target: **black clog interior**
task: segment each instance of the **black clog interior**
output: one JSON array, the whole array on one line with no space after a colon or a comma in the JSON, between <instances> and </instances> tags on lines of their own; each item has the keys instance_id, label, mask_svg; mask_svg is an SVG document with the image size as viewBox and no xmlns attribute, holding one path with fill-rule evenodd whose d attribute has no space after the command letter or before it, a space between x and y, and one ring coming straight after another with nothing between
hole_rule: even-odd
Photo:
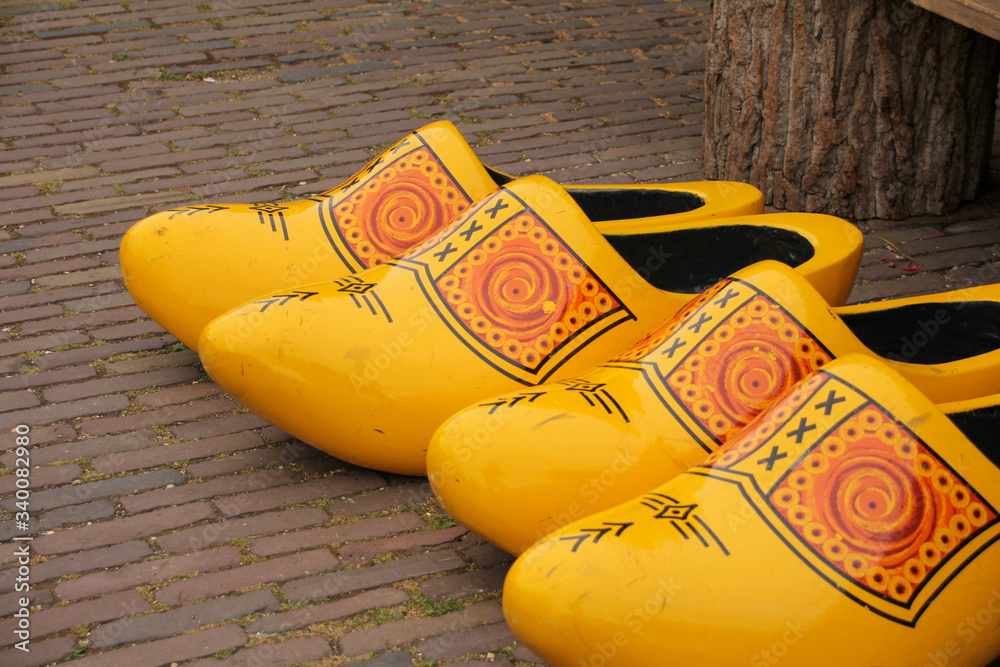
<instances>
[{"instance_id":1,"label":"black clog interior","mask_svg":"<svg viewBox=\"0 0 1000 667\"><path fill-rule=\"evenodd\" d=\"M989 301L956 301L915 304L867 312L842 315L842 319L857 337L870 349L881 356L896 361L920 364L934 364L947 363L1000 349L1000 303Z\"/></svg>"},{"instance_id":2,"label":"black clog interior","mask_svg":"<svg viewBox=\"0 0 1000 667\"><path fill-rule=\"evenodd\" d=\"M677 214L692 211L704 205L704 199L692 193L638 188L616 189L597 189L591 190L574 188L567 191L591 221L596 222Z\"/></svg>"},{"instance_id":3,"label":"black clog interior","mask_svg":"<svg viewBox=\"0 0 1000 667\"><path fill-rule=\"evenodd\" d=\"M1000 406L992 406L958 413L947 414L952 421L975 446L995 465L1000 467Z\"/></svg>"},{"instance_id":4,"label":"black clog interior","mask_svg":"<svg viewBox=\"0 0 1000 667\"><path fill-rule=\"evenodd\" d=\"M616 251L647 281L658 288L677 293L698 294L731 274L764 260L777 260L794 268L814 257L814 248L807 239L793 231L767 226L734 224L631 235L606 235L606 238Z\"/></svg>"},{"instance_id":5,"label":"black clog interior","mask_svg":"<svg viewBox=\"0 0 1000 667\"><path fill-rule=\"evenodd\" d=\"M566 190L592 222L597 222L667 215L690 212L704 206L704 199L692 193L668 191L651 188L632 187L628 188L608 188L590 189L576 187ZM488 174L501 186L513 181L511 177L486 167Z\"/></svg>"},{"instance_id":6,"label":"black clog interior","mask_svg":"<svg viewBox=\"0 0 1000 667\"><path fill-rule=\"evenodd\" d=\"M804 237L792 231L765 226L745 225L721 226L632 235L606 235L607 239L618 253L648 282L661 289L677 293L698 294L733 273L760 261L777 260L795 268L814 256L814 248ZM595 189L575 188L566 190L592 222L668 215L689 212L706 204L702 198L689 192L673 192L650 188L632 187ZM513 178L490 168L485 168L499 186L511 182Z\"/></svg>"}]
</instances>

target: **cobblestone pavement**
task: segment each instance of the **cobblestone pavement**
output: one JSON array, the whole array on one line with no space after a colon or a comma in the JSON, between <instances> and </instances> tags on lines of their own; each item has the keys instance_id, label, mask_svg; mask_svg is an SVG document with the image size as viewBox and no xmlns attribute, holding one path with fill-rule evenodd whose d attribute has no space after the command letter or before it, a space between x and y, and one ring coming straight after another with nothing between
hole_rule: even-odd
<instances>
[{"instance_id":1,"label":"cobblestone pavement","mask_svg":"<svg viewBox=\"0 0 1000 667\"><path fill-rule=\"evenodd\" d=\"M424 481L354 468L297 442L238 405L205 376L195 355L143 315L123 288L116 252L122 234L133 222L155 210L192 202L257 202L301 196L332 188L370 158L373 148L435 118L453 119L486 162L518 174L542 172L565 182L637 182L696 179L700 168L702 73L708 2L695 0L413 0L409 3L353 0L68 1L43 4L0 0L0 375L0 432L22 423L31 426L32 602L30 655L14 650L16 561L14 434L0 441L0 665L41 665L70 658L82 665L279 665L316 662L329 665L528 664L538 659L514 640L502 619L499 590L510 559L441 514ZM951 216L866 224L868 249L855 301L1000 280L1000 195L995 190Z\"/></svg>"}]
</instances>

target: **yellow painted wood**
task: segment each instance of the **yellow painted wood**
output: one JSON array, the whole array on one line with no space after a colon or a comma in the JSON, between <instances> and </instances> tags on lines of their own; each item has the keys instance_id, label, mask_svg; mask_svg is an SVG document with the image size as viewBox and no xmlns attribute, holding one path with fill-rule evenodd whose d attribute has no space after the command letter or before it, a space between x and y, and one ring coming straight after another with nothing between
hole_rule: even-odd
<instances>
[{"instance_id":1,"label":"yellow painted wood","mask_svg":"<svg viewBox=\"0 0 1000 667\"><path fill-rule=\"evenodd\" d=\"M311 445L352 463L403 474L424 474L427 445L435 429L453 412L493 395L581 373L636 342L693 297L653 286L613 248L564 190L547 178L537 176L514 181L469 209L441 233L397 260L344 278L262 296L209 323L200 339L199 351L206 369L218 383L258 414ZM710 231L724 240L727 229L754 229L770 235L780 232L803 240L811 256L797 268L831 299L846 296L859 264L862 239L853 225L833 217L810 214L774 214L684 222L646 220L633 240L648 234L669 251L671 235ZM725 249L709 244L691 264L714 264ZM727 260L739 262L743 248L734 247Z\"/></svg>"},{"instance_id":2,"label":"yellow painted wood","mask_svg":"<svg viewBox=\"0 0 1000 667\"><path fill-rule=\"evenodd\" d=\"M122 240L121 262L125 283L137 304L157 322L194 350L202 330L210 320L260 295L301 285L337 279L388 261L439 232L459 214L499 186L452 123L439 120L394 143L364 169L336 189L311 198L261 204L195 204L154 214L133 226ZM626 203L631 195L654 192L686 194L702 204L665 215L637 217L623 204L618 218L597 223L607 233L625 234L651 226L763 212L760 191L742 183L696 182L680 184L569 187L570 192L613 192Z\"/></svg>"},{"instance_id":3,"label":"yellow painted wood","mask_svg":"<svg viewBox=\"0 0 1000 667\"><path fill-rule=\"evenodd\" d=\"M724 444L803 376L846 354L862 354L878 359L841 318L882 312L888 339L927 343L926 331L959 340L978 335L965 327L972 322L948 322L968 304L993 303L1000 311L1000 286L993 285L832 309L807 280L783 264L763 262L733 275L734 280L716 286L630 349L588 371L523 391L515 391L482 400L450 417L433 436L428 453L428 474L436 495L450 515L514 555L563 525L630 499L684 472ZM974 354L939 363L918 363L920 356L883 359L935 402L967 401L1000 392L1000 349L980 354L977 346ZM895 322L891 313L917 305L930 306L923 328L911 330Z\"/></svg>"},{"instance_id":4,"label":"yellow painted wood","mask_svg":"<svg viewBox=\"0 0 1000 667\"><path fill-rule=\"evenodd\" d=\"M554 667L593 665L638 667L807 665L817 667L850 665L983 667L1000 655L1000 521L1000 471L933 404L902 377L868 356L850 355L807 378L778 405L720 451L673 480L617 506L569 524L526 551L512 567L503 589L505 617L520 640ZM839 403L825 409L831 391Z\"/></svg>"}]
</instances>

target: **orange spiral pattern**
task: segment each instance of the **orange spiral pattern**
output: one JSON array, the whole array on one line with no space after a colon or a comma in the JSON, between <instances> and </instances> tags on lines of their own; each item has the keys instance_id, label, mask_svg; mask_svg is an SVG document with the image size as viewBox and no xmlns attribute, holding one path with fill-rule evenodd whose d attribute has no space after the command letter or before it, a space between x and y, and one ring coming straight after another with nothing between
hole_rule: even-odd
<instances>
[{"instance_id":1,"label":"orange spiral pattern","mask_svg":"<svg viewBox=\"0 0 1000 667\"><path fill-rule=\"evenodd\" d=\"M676 314L632 346L613 359L613 361L624 362L633 362L642 361L645 357L658 348L699 308L709 301L733 281L726 279L716 284L688 303Z\"/></svg>"},{"instance_id":2,"label":"orange spiral pattern","mask_svg":"<svg viewBox=\"0 0 1000 667\"><path fill-rule=\"evenodd\" d=\"M842 423L834 432L813 447L770 494L769 499L788 524L812 549L835 568L874 593L903 604L911 603L922 583L931 577L942 562L984 526L997 518L996 512L931 450L878 405L869 404Z\"/></svg>"},{"instance_id":3,"label":"orange spiral pattern","mask_svg":"<svg viewBox=\"0 0 1000 667\"><path fill-rule=\"evenodd\" d=\"M821 375L814 374L803 381L799 383L760 413L756 417L749 426L727 441L718 449L706 458L702 465L720 468L728 468L741 461L756 451L761 444L788 422L790 417L812 394L825 378Z\"/></svg>"},{"instance_id":4,"label":"orange spiral pattern","mask_svg":"<svg viewBox=\"0 0 1000 667\"><path fill-rule=\"evenodd\" d=\"M536 370L576 332L595 320L620 307L620 303L567 248L551 229L531 213L525 211L486 236L456 264L438 278L436 284L446 303L466 329L500 355L529 370Z\"/></svg>"},{"instance_id":5,"label":"orange spiral pattern","mask_svg":"<svg viewBox=\"0 0 1000 667\"><path fill-rule=\"evenodd\" d=\"M371 172L351 190L347 190L343 199L332 206L334 221L339 233L360 263L366 267L377 265L402 254L440 231L470 205L470 201L431 151L426 148L419 148L404 155Z\"/></svg>"},{"instance_id":6,"label":"orange spiral pattern","mask_svg":"<svg viewBox=\"0 0 1000 667\"><path fill-rule=\"evenodd\" d=\"M766 296L760 294L727 317L687 355L683 363L666 378L667 385L685 408L719 443L724 442L741 430L768 405L806 375L829 362L833 358L778 305ZM690 338L689 330L685 328L675 335Z\"/></svg>"}]
</instances>

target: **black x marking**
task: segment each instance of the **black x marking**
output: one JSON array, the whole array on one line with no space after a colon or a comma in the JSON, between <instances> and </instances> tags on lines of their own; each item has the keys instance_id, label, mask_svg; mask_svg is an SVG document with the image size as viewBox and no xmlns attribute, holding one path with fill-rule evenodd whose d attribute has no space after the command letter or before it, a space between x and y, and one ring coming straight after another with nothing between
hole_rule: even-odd
<instances>
[{"instance_id":1,"label":"black x marking","mask_svg":"<svg viewBox=\"0 0 1000 667\"><path fill-rule=\"evenodd\" d=\"M465 241L471 241L472 237L475 233L484 229L484 227L480 225L473 219L470 223L470 225L468 229L459 234L464 237Z\"/></svg>"},{"instance_id":2,"label":"black x marking","mask_svg":"<svg viewBox=\"0 0 1000 667\"><path fill-rule=\"evenodd\" d=\"M674 355L680 348L685 346L687 343L683 341L676 337L673 342L669 348L662 351L661 354L666 354L668 357L668 359L672 359Z\"/></svg>"},{"instance_id":3,"label":"black x marking","mask_svg":"<svg viewBox=\"0 0 1000 667\"><path fill-rule=\"evenodd\" d=\"M730 300L740 295L738 292L730 288L727 290L726 294L721 297L715 301L715 304L723 308L727 306L729 300Z\"/></svg>"},{"instance_id":4,"label":"black x marking","mask_svg":"<svg viewBox=\"0 0 1000 667\"><path fill-rule=\"evenodd\" d=\"M509 208L508 204L503 203L503 199L498 199L497 203L493 207L485 210L491 215L491 219L495 219L496 215L503 209Z\"/></svg>"},{"instance_id":5,"label":"black x marking","mask_svg":"<svg viewBox=\"0 0 1000 667\"><path fill-rule=\"evenodd\" d=\"M757 461L759 465L766 465L766 470L771 471L776 463L780 460L788 457L788 453L779 452L778 446L774 446L770 455Z\"/></svg>"},{"instance_id":6,"label":"black x marking","mask_svg":"<svg viewBox=\"0 0 1000 667\"><path fill-rule=\"evenodd\" d=\"M807 432L817 428L815 424L807 424L807 418L802 417L800 421L799 425L796 429L789 431L786 435L786 437L796 437L796 444L801 444L803 438Z\"/></svg>"},{"instance_id":7,"label":"black x marking","mask_svg":"<svg viewBox=\"0 0 1000 667\"><path fill-rule=\"evenodd\" d=\"M707 315L703 312L697 321L688 327L688 330L694 331L696 334L700 333L700 328L713 319L712 317Z\"/></svg>"},{"instance_id":8,"label":"black x marking","mask_svg":"<svg viewBox=\"0 0 1000 667\"><path fill-rule=\"evenodd\" d=\"M438 258L438 261L444 261L447 257L450 254L459 250L449 241L446 246L440 251L432 254L433 256Z\"/></svg>"},{"instance_id":9,"label":"black x marking","mask_svg":"<svg viewBox=\"0 0 1000 667\"><path fill-rule=\"evenodd\" d=\"M829 416L832 412L832 410L836 404L846 401L846 397L838 397L835 390L830 390L826 400L815 405L814 409L824 409L824 416Z\"/></svg>"}]
</instances>

